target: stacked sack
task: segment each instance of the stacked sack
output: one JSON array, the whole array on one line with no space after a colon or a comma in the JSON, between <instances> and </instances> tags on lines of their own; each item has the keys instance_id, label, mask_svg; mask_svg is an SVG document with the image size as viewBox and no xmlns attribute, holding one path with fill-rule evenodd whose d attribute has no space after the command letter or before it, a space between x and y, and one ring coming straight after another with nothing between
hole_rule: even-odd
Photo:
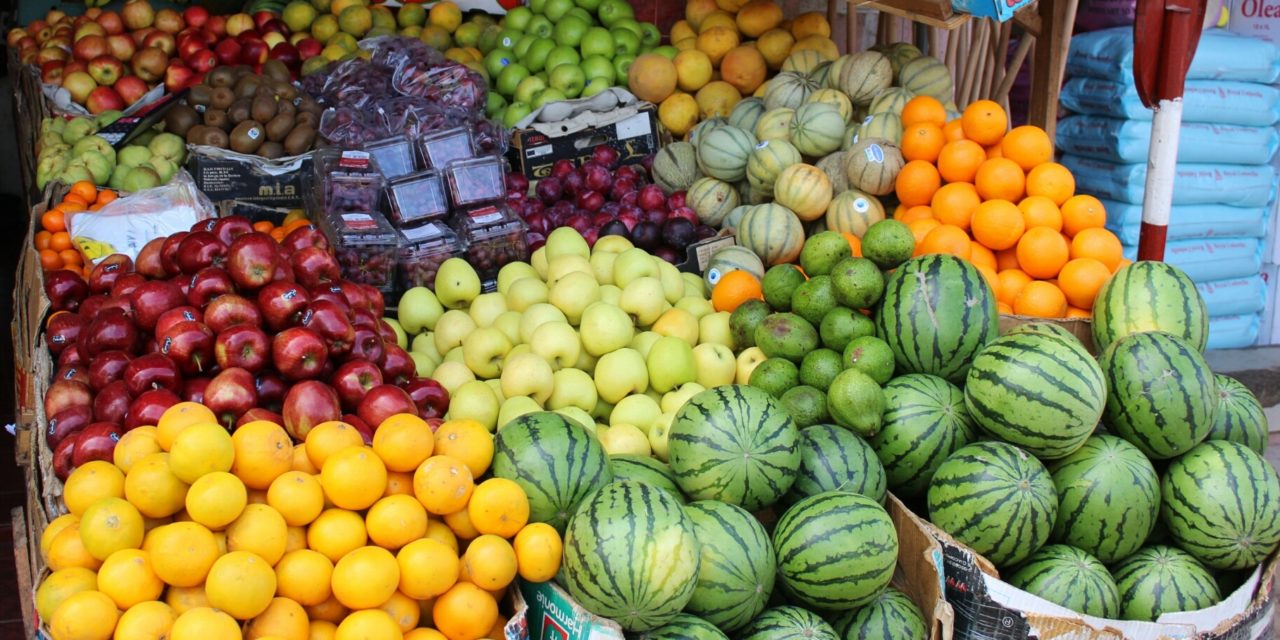
<instances>
[{"instance_id":1,"label":"stacked sack","mask_svg":"<svg viewBox=\"0 0 1280 640\"><path fill-rule=\"evenodd\" d=\"M1187 271L1199 288L1211 313L1209 348L1237 348L1253 344L1259 336L1268 288L1262 276L1264 247L1276 193L1277 172L1272 162L1280 143L1280 89L1270 85L1280 76L1280 49L1270 43L1217 30L1205 31L1188 74L1171 216L1165 260ZM1064 119L1058 126L1057 145L1064 155L1061 162L1075 174L1078 192L1097 195L1107 207L1107 226L1122 239L1127 259L1136 259L1146 175L1152 112L1141 104L1133 79L1133 28L1126 26L1074 36L1067 63L1068 80L1060 97L1065 108L1076 114Z\"/></svg>"}]
</instances>

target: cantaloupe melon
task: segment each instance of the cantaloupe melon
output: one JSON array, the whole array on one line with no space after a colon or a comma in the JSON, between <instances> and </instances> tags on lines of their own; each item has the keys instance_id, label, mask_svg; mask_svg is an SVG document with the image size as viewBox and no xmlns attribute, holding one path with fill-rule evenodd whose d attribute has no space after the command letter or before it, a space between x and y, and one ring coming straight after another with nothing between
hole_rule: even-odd
<instances>
[{"instance_id":1,"label":"cantaloupe melon","mask_svg":"<svg viewBox=\"0 0 1280 640\"><path fill-rule=\"evenodd\" d=\"M768 140L790 140L790 124L794 117L795 110L787 107L782 107L765 111L757 121L754 131L757 139L761 141Z\"/></svg>"},{"instance_id":2,"label":"cantaloupe melon","mask_svg":"<svg viewBox=\"0 0 1280 640\"><path fill-rule=\"evenodd\" d=\"M780 204L770 203L756 206L746 213L740 222L736 232L739 244L753 251L768 266L792 262L797 259L803 246L805 235L803 225L795 213Z\"/></svg>"},{"instance_id":3,"label":"cantaloupe melon","mask_svg":"<svg viewBox=\"0 0 1280 640\"><path fill-rule=\"evenodd\" d=\"M794 109L803 104L810 94L818 88L815 82L803 73L792 71L783 71L769 81L764 97L765 105L767 109L771 110L776 108L785 107Z\"/></svg>"},{"instance_id":4,"label":"cantaloupe melon","mask_svg":"<svg viewBox=\"0 0 1280 640\"><path fill-rule=\"evenodd\" d=\"M828 229L861 237L871 225L885 218L885 212L881 202L874 196L852 188L836 195L831 201L826 211L825 222Z\"/></svg>"},{"instance_id":5,"label":"cantaloupe melon","mask_svg":"<svg viewBox=\"0 0 1280 640\"><path fill-rule=\"evenodd\" d=\"M687 206L693 208L702 223L714 227L719 227L728 212L739 205L740 197L737 188L733 185L711 177L704 177L695 181L688 189L686 196Z\"/></svg>"},{"instance_id":6,"label":"cantaloupe melon","mask_svg":"<svg viewBox=\"0 0 1280 640\"><path fill-rule=\"evenodd\" d=\"M747 169L747 179L754 188L763 192L772 193L778 175L788 167L802 162L801 153L789 142L785 140L767 140L759 142L748 158Z\"/></svg>"},{"instance_id":7,"label":"cantaloupe melon","mask_svg":"<svg viewBox=\"0 0 1280 640\"><path fill-rule=\"evenodd\" d=\"M757 123L765 111L763 100L755 97L747 97L737 103L727 119L729 125L748 131L754 131Z\"/></svg>"},{"instance_id":8,"label":"cantaloupe melon","mask_svg":"<svg viewBox=\"0 0 1280 640\"><path fill-rule=\"evenodd\" d=\"M664 147L655 155L652 170L654 181L668 195L676 191L688 189L701 175L696 159L696 149L690 142L676 141Z\"/></svg>"},{"instance_id":9,"label":"cantaloupe melon","mask_svg":"<svg viewBox=\"0 0 1280 640\"><path fill-rule=\"evenodd\" d=\"M931 56L920 56L903 64L898 74L898 85L910 91L916 95L926 95L934 97L944 104L953 101L953 83L951 75L946 66Z\"/></svg>"},{"instance_id":10,"label":"cantaloupe melon","mask_svg":"<svg viewBox=\"0 0 1280 640\"><path fill-rule=\"evenodd\" d=\"M754 206L748 204L739 206L730 211L721 224L721 229L730 230L736 230L745 214Z\"/></svg>"},{"instance_id":11,"label":"cantaloupe melon","mask_svg":"<svg viewBox=\"0 0 1280 640\"><path fill-rule=\"evenodd\" d=\"M852 119L854 108L852 103L844 93L837 89L825 88L817 91L810 95L805 104L818 103L822 103L829 104L836 107L846 124Z\"/></svg>"},{"instance_id":12,"label":"cantaloupe melon","mask_svg":"<svg viewBox=\"0 0 1280 640\"><path fill-rule=\"evenodd\" d=\"M905 42L899 42L889 46L885 53L890 60L895 78L898 76L902 67L908 62L920 57L924 54L913 44Z\"/></svg>"},{"instance_id":13,"label":"cantaloupe melon","mask_svg":"<svg viewBox=\"0 0 1280 640\"><path fill-rule=\"evenodd\" d=\"M886 195L893 192L897 176L905 162L898 147L883 139L863 137L845 152L845 168L850 187L877 196Z\"/></svg>"},{"instance_id":14,"label":"cantaloupe melon","mask_svg":"<svg viewBox=\"0 0 1280 640\"><path fill-rule=\"evenodd\" d=\"M723 118L712 118L703 120L693 127L688 136L688 142L697 146L702 136L714 129L726 125L727 121Z\"/></svg>"},{"instance_id":15,"label":"cantaloupe melon","mask_svg":"<svg viewBox=\"0 0 1280 640\"><path fill-rule=\"evenodd\" d=\"M729 246L716 251L708 262L704 277L708 290L712 290L722 277L728 273L741 270L751 274L758 279L763 279L765 268L760 258L752 250L739 246Z\"/></svg>"},{"instance_id":16,"label":"cantaloupe melon","mask_svg":"<svg viewBox=\"0 0 1280 640\"><path fill-rule=\"evenodd\" d=\"M861 125L861 119L855 119L855 121L849 124L846 128L841 147L842 151L846 151L858 141Z\"/></svg>"},{"instance_id":17,"label":"cantaloupe melon","mask_svg":"<svg viewBox=\"0 0 1280 640\"><path fill-rule=\"evenodd\" d=\"M900 116L906 104L914 95L909 91L900 87L890 87L880 91L873 99L867 110L870 115L887 112Z\"/></svg>"},{"instance_id":18,"label":"cantaloupe melon","mask_svg":"<svg viewBox=\"0 0 1280 640\"><path fill-rule=\"evenodd\" d=\"M790 166L779 175L775 183L774 194L775 202L792 210L800 220L808 222L824 216L832 197L832 184L824 172L815 166L801 163Z\"/></svg>"},{"instance_id":19,"label":"cantaloupe melon","mask_svg":"<svg viewBox=\"0 0 1280 640\"><path fill-rule=\"evenodd\" d=\"M819 51L812 49L803 49L797 50L793 48L793 52L783 62L781 70L785 72L795 72L806 75L809 74L821 64L828 61Z\"/></svg>"},{"instance_id":20,"label":"cantaloupe melon","mask_svg":"<svg viewBox=\"0 0 1280 640\"><path fill-rule=\"evenodd\" d=\"M840 79L844 69L852 58L850 54L845 54L838 57L828 65L828 74L823 83L824 88L841 90Z\"/></svg>"},{"instance_id":21,"label":"cantaloupe melon","mask_svg":"<svg viewBox=\"0 0 1280 640\"><path fill-rule=\"evenodd\" d=\"M838 194L848 190L848 181L844 169L844 155L843 151L836 151L824 157L817 162L816 166L824 171L831 182L833 193Z\"/></svg>"},{"instance_id":22,"label":"cantaloupe melon","mask_svg":"<svg viewBox=\"0 0 1280 640\"><path fill-rule=\"evenodd\" d=\"M885 139L896 145L900 144L903 126L899 116L891 112L882 112L869 115L860 126L859 136L864 137Z\"/></svg>"},{"instance_id":23,"label":"cantaloupe melon","mask_svg":"<svg viewBox=\"0 0 1280 640\"><path fill-rule=\"evenodd\" d=\"M852 55L842 69L840 80L840 87L855 105L868 105L879 91L892 85L893 78L892 67L887 57L875 51L864 51Z\"/></svg>"},{"instance_id":24,"label":"cantaloupe melon","mask_svg":"<svg viewBox=\"0 0 1280 640\"><path fill-rule=\"evenodd\" d=\"M815 158L823 156L840 148L846 123L837 108L827 103L818 102L801 105L796 111L790 125L790 141L803 155Z\"/></svg>"},{"instance_id":25,"label":"cantaloupe melon","mask_svg":"<svg viewBox=\"0 0 1280 640\"><path fill-rule=\"evenodd\" d=\"M745 177L747 161L757 142L751 133L729 125L716 128L701 136L696 146L698 164L705 175L728 182L737 182Z\"/></svg>"}]
</instances>

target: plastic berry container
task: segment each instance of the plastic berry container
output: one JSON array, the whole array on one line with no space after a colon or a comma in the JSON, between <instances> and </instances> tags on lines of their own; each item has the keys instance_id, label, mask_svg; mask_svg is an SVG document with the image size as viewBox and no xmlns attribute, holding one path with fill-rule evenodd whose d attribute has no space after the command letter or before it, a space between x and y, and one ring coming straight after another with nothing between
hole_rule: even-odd
<instances>
[{"instance_id":1,"label":"plastic berry container","mask_svg":"<svg viewBox=\"0 0 1280 640\"><path fill-rule=\"evenodd\" d=\"M467 260L476 270L482 281L495 277L502 267L512 262L529 260L530 255L526 237L527 227L504 203L498 202L456 213L453 222L454 228L465 243Z\"/></svg>"},{"instance_id":2,"label":"plastic berry container","mask_svg":"<svg viewBox=\"0 0 1280 640\"><path fill-rule=\"evenodd\" d=\"M455 208L470 208L476 205L500 199L505 196L504 181L504 163L498 155L478 158L452 161L445 169L445 175L452 204Z\"/></svg>"},{"instance_id":3,"label":"plastic berry container","mask_svg":"<svg viewBox=\"0 0 1280 640\"><path fill-rule=\"evenodd\" d=\"M378 167L376 159L369 152L332 149L318 152L313 164L312 188L318 204L323 211L337 213L377 211L385 181Z\"/></svg>"},{"instance_id":4,"label":"plastic berry container","mask_svg":"<svg viewBox=\"0 0 1280 640\"><path fill-rule=\"evenodd\" d=\"M432 171L424 171L403 176L388 183L386 191L389 208L389 217L395 226L402 228L445 217L450 211L443 178L437 173Z\"/></svg>"},{"instance_id":5,"label":"plastic berry container","mask_svg":"<svg viewBox=\"0 0 1280 640\"><path fill-rule=\"evenodd\" d=\"M436 276L441 264L449 258L464 256L465 245L449 227L440 220L415 227L401 230L401 246L399 250L399 285L405 290L417 286L433 288Z\"/></svg>"},{"instance_id":6,"label":"plastic berry container","mask_svg":"<svg viewBox=\"0 0 1280 640\"><path fill-rule=\"evenodd\" d=\"M417 153L412 142L406 137L402 135L366 143L363 149L373 157L382 175L389 181L405 175L413 173L419 169Z\"/></svg>"},{"instance_id":7,"label":"plastic berry container","mask_svg":"<svg viewBox=\"0 0 1280 640\"><path fill-rule=\"evenodd\" d=\"M319 216L320 227L333 247L344 278L358 283L370 285L385 292L394 292L397 261L401 240L400 234L381 213L376 211L366 212L338 212L328 211Z\"/></svg>"},{"instance_id":8,"label":"plastic berry container","mask_svg":"<svg viewBox=\"0 0 1280 640\"><path fill-rule=\"evenodd\" d=\"M455 127L426 135L419 140L419 147L426 168L444 168L452 161L473 158L476 154L472 132L466 127Z\"/></svg>"}]
</instances>

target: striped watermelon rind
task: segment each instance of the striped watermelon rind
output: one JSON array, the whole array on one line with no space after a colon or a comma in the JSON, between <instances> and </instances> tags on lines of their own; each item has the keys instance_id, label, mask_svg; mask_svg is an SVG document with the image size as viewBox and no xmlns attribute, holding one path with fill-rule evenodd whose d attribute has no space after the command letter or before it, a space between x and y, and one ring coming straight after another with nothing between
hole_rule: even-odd
<instances>
[{"instance_id":1,"label":"striped watermelon rind","mask_svg":"<svg viewBox=\"0 0 1280 640\"><path fill-rule=\"evenodd\" d=\"M1191 555L1177 548L1163 545L1153 545L1142 549L1111 567L1120 597L1120 618L1131 620L1155 621L1162 613L1200 610L1220 601L1221 596L1213 576L1202 564Z\"/></svg>"},{"instance_id":2,"label":"striped watermelon rind","mask_svg":"<svg viewBox=\"0 0 1280 640\"><path fill-rule=\"evenodd\" d=\"M673 621L693 595L700 566L700 549L690 520L677 501L663 490L635 481L624 481L607 485L583 503L570 521L565 534L562 572L564 585L574 599L592 613L616 620L626 631L645 631Z\"/></svg>"},{"instance_id":3,"label":"striped watermelon rind","mask_svg":"<svg viewBox=\"0 0 1280 640\"><path fill-rule=\"evenodd\" d=\"M609 482L611 476L606 454L596 438L584 428L558 414L547 412L536 412L522 416L507 424L495 437L495 450L492 467L494 476L514 481L524 489L530 504L530 522L546 522L563 532L567 522L584 499Z\"/></svg>"},{"instance_id":4,"label":"striped watermelon rind","mask_svg":"<svg viewBox=\"0 0 1280 640\"><path fill-rule=\"evenodd\" d=\"M778 521L773 534L773 540L782 586L791 597L807 606L830 611L849 610L869 603L889 584L895 569L899 545L893 522L882 506L866 496L842 492L827 492L803 499L791 506Z\"/></svg>"},{"instance_id":5,"label":"striped watermelon rind","mask_svg":"<svg viewBox=\"0 0 1280 640\"><path fill-rule=\"evenodd\" d=\"M1106 563L1116 562L1137 551L1146 541L1156 525L1160 510L1159 477L1151 462L1140 450L1118 436L1099 434L1089 438L1079 450L1051 465L1051 474L1060 499L1052 540L1079 548Z\"/></svg>"},{"instance_id":6,"label":"striped watermelon rind","mask_svg":"<svg viewBox=\"0 0 1280 640\"><path fill-rule=\"evenodd\" d=\"M1209 317L1203 298L1188 275L1177 267L1164 262L1140 261L1120 268L1099 290L1094 303L1092 328L1096 348L1101 351L1120 338L1135 333L1153 331L1161 331L1183 338L1199 351L1203 351L1207 342Z\"/></svg>"},{"instance_id":7,"label":"striped watermelon rind","mask_svg":"<svg viewBox=\"0 0 1280 640\"><path fill-rule=\"evenodd\" d=\"M699 392L677 411L669 432L668 461L683 492L693 500L715 499L754 510L773 504L792 487L800 464L800 454L796 445L799 433L792 418L765 391L744 385L727 385Z\"/></svg>"},{"instance_id":8,"label":"striped watermelon rind","mask_svg":"<svg viewBox=\"0 0 1280 640\"><path fill-rule=\"evenodd\" d=\"M977 431L965 405L963 391L941 377L925 374L907 374L893 379L884 386L885 409L880 430L869 442L884 466L888 485L894 492L905 497L924 496L936 469L953 453L975 439Z\"/></svg>"},{"instance_id":9,"label":"striped watermelon rind","mask_svg":"<svg viewBox=\"0 0 1280 640\"><path fill-rule=\"evenodd\" d=\"M1085 552L1069 545L1056 544L1046 546L1037 552L1006 579L1009 584L1049 601L1082 614L1111 619L1119 615L1119 595L1114 579L1104 564L1096 558Z\"/></svg>"},{"instance_id":10,"label":"striped watermelon rind","mask_svg":"<svg viewBox=\"0 0 1280 640\"><path fill-rule=\"evenodd\" d=\"M856 610L843 613L833 619L832 626L843 640L926 640L929 636L924 616L918 606L903 592L891 586L883 591L875 600Z\"/></svg>"},{"instance_id":11,"label":"striped watermelon rind","mask_svg":"<svg viewBox=\"0 0 1280 640\"><path fill-rule=\"evenodd\" d=\"M685 613L681 613L673 620L659 627L642 633L636 636L634 640L728 640L727 636L713 624L695 616Z\"/></svg>"},{"instance_id":12,"label":"striped watermelon rind","mask_svg":"<svg viewBox=\"0 0 1280 640\"><path fill-rule=\"evenodd\" d=\"M832 626L815 613L797 606L780 606L766 610L746 628L742 630L739 640L841 640L841 636L837 634Z\"/></svg>"},{"instance_id":13,"label":"striped watermelon rind","mask_svg":"<svg viewBox=\"0 0 1280 640\"><path fill-rule=\"evenodd\" d=\"M939 467L931 482L927 497L930 522L1000 566L1013 566L1026 559L1046 543L1050 536L1058 507L1058 497L1049 473L1038 459L1013 445L1001 442L986 441L968 445L955 452Z\"/></svg>"},{"instance_id":14,"label":"striped watermelon rind","mask_svg":"<svg viewBox=\"0 0 1280 640\"><path fill-rule=\"evenodd\" d=\"M641 482L657 487L666 491L679 502L683 504L685 500L668 465L652 457L648 456L625 454L617 454L609 457L609 464L613 482L632 480Z\"/></svg>"},{"instance_id":15,"label":"striped watermelon rind","mask_svg":"<svg viewBox=\"0 0 1280 640\"><path fill-rule=\"evenodd\" d=\"M742 628L764 610L773 592L776 578L776 561L771 542L764 528L756 518L740 507L713 500L692 502L684 507L701 546L701 563L695 591L685 610L724 630L732 632Z\"/></svg>"},{"instance_id":16,"label":"striped watermelon rind","mask_svg":"<svg viewBox=\"0 0 1280 640\"><path fill-rule=\"evenodd\" d=\"M1212 427L1206 440L1222 440L1240 443L1260 454L1265 454L1268 436L1268 422L1262 406L1255 395L1244 385L1234 378L1220 374L1214 374L1218 398Z\"/></svg>"},{"instance_id":17,"label":"striped watermelon rind","mask_svg":"<svg viewBox=\"0 0 1280 640\"><path fill-rule=\"evenodd\" d=\"M964 381L973 357L988 343L998 336L998 316L994 295L985 279L974 266L956 257L942 254L931 254L913 258L899 266L886 280L885 292L876 313L877 334L888 343L895 355L897 370L904 373L929 373L958 384Z\"/></svg>"},{"instance_id":18,"label":"striped watermelon rind","mask_svg":"<svg viewBox=\"0 0 1280 640\"><path fill-rule=\"evenodd\" d=\"M1163 332L1145 332L1127 335L1115 341L1103 353L1100 359L1108 390L1104 415L1105 422L1111 431L1129 441L1152 459L1168 459L1184 453L1205 439L1212 427L1217 394L1213 374L1198 350L1184 340Z\"/></svg>"},{"instance_id":19,"label":"striped watermelon rind","mask_svg":"<svg viewBox=\"0 0 1280 640\"><path fill-rule=\"evenodd\" d=\"M830 491L840 491L857 493L882 503L887 490L887 482L884 468L875 451L863 439L846 429L833 425L815 425L801 430L799 443L801 462L798 474L790 495L795 500Z\"/></svg>"},{"instance_id":20,"label":"striped watermelon rind","mask_svg":"<svg viewBox=\"0 0 1280 640\"><path fill-rule=\"evenodd\" d=\"M1175 543L1203 563L1216 569L1233 570L1252 568L1267 558L1280 544L1280 474L1261 456L1241 443L1209 440L1171 462L1162 479L1162 519Z\"/></svg>"},{"instance_id":21,"label":"striped watermelon rind","mask_svg":"<svg viewBox=\"0 0 1280 640\"><path fill-rule=\"evenodd\" d=\"M1061 458L1077 450L1094 431L1105 408L1106 385L1098 363L1073 336L1065 338L1044 333L1024 333L1000 337L988 344L976 355L968 372L965 387L965 401L970 415L990 435L1020 447L1045 460Z\"/></svg>"}]
</instances>

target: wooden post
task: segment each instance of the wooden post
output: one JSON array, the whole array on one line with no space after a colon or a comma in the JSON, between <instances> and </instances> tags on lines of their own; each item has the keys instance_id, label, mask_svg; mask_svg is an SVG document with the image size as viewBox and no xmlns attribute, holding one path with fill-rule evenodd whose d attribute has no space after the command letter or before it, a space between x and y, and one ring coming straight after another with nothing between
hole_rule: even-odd
<instances>
[{"instance_id":1,"label":"wooden post","mask_svg":"<svg viewBox=\"0 0 1280 640\"><path fill-rule=\"evenodd\" d=\"M1032 75L1031 100L1029 115L1029 123L1043 128L1052 140L1055 136L1059 96L1063 80L1070 38L1079 0L1039 0L1039 10L1042 28L1041 35L1037 40Z\"/></svg>"},{"instance_id":2,"label":"wooden post","mask_svg":"<svg viewBox=\"0 0 1280 640\"><path fill-rule=\"evenodd\" d=\"M846 18L846 40L848 53L854 53L860 50L861 26L861 22L858 15L857 6L852 2L846 2L847 13Z\"/></svg>"}]
</instances>

